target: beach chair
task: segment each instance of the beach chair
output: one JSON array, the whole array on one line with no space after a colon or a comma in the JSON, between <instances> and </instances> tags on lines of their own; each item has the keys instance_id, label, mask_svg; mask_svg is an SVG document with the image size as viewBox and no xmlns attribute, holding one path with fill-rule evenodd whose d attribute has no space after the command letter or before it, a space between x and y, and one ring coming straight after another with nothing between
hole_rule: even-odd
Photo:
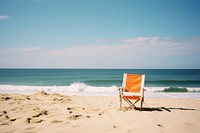
<instances>
[{"instance_id":1,"label":"beach chair","mask_svg":"<svg viewBox=\"0 0 200 133\"><path fill-rule=\"evenodd\" d=\"M136 105L135 104L139 101L141 101L140 108L140 110L142 110L142 106L144 101L144 87L145 75L139 74L130 74L124 73L123 79L122 88L119 88L120 107L121 110L122 103L122 99L124 99L129 105L135 109L137 109ZM135 100L134 104L133 102L132 104L131 100Z\"/></svg>"}]
</instances>

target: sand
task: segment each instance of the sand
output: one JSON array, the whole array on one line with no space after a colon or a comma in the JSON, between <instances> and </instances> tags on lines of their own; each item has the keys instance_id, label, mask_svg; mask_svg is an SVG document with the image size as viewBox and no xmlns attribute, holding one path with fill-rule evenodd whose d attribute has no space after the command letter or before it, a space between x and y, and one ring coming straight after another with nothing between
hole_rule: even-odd
<instances>
[{"instance_id":1,"label":"sand","mask_svg":"<svg viewBox=\"0 0 200 133\"><path fill-rule=\"evenodd\" d=\"M48 94L44 92L38 92L35 94L30 95L12 94L0 94L0 133L46 133L44 132L52 133L115 133L151 133L149 132L158 133L175 133L179 132L184 133L200 133L200 99L190 99L170 98L166 99L162 98L145 98L144 107L143 111L136 110L131 108L123 101L122 109L119 109L119 101L118 97L98 96L66 96L58 94Z\"/></svg>"}]
</instances>

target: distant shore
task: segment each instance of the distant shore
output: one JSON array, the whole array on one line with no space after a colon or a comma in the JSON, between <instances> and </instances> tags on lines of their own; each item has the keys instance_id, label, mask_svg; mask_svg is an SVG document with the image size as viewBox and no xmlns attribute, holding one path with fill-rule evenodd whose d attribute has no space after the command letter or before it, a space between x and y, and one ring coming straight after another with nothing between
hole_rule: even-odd
<instances>
[{"instance_id":1,"label":"distant shore","mask_svg":"<svg viewBox=\"0 0 200 133\"><path fill-rule=\"evenodd\" d=\"M24 132L41 133L47 132L52 133L58 133L56 132L64 133L66 132L75 133L79 132L84 133L93 133L94 131L98 133L111 133L109 132L118 133L129 133L134 132L138 133L151 132L157 133L164 132L177 133L175 132L189 133L187 132L198 133L200 130L200 99L166 98L145 98L144 107L143 111L140 111L130 108L124 101L122 109L119 109L119 101L118 97L108 96L68 96L57 94L50 94L40 91L36 93L30 95L14 94L0 94L0 131L3 133L13 133L15 132L20 133Z\"/></svg>"}]
</instances>

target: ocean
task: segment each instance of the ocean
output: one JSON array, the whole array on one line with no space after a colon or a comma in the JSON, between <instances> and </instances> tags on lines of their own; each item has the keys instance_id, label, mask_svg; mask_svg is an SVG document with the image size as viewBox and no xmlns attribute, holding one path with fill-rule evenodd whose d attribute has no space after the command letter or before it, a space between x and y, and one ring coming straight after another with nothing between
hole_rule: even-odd
<instances>
[{"instance_id":1,"label":"ocean","mask_svg":"<svg viewBox=\"0 0 200 133\"><path fill-rule=\"evenodd\" d=\"M118 90L117 88L122 86L123 73L145 74L145 95L148 97L165 97L200 98L200 69L8 69L0 69L0 93L20 93L27 94L34 93L39 90L45 91L51 93L59 93L69 95L89 95L118 96Z\"/></svg>"}]
</instances>

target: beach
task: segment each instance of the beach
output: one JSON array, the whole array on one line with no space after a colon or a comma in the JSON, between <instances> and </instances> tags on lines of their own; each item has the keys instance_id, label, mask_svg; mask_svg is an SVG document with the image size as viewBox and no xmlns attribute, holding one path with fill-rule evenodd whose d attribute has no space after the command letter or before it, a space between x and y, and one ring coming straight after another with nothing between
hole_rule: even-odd
<instances>
[{"instance_id":1,"label":"beach","mask_svg":"<svg viewBox=\"0 0 200 133\"><path fill-rule=\"evenodd\" d=\"M179 132L186 133L198 133L200 130L200 99L182 98L145 98L143 111L131 108L123 100L122 108L119 110L119 98L116 96L72 96L57 94L50 94L43 91L38 91L37 93L31 94L16 94L0 93L0 133L42 133L46 132L53 133L75 133L79 132L84 133L94 133L92 132L101 133L129 133L133 132L140 133L148 132L161 133L161 132L168 133L175 133Z\"/></svg>"},{"instance_id":2,"label":"beach","mask_svg":"<svg viewBox=\"0 0 200 133\"><path fill-rule=\"evenodd\" d=\"M152 1L148 0L0 0L0 133L200 133L200 25L200 0L157 0ZM136 106L129 107L131 103L129 99L143 100L141 104L138 100ZM143 105L143 109L139 108Z\"/></svg>"}]
</instances>

